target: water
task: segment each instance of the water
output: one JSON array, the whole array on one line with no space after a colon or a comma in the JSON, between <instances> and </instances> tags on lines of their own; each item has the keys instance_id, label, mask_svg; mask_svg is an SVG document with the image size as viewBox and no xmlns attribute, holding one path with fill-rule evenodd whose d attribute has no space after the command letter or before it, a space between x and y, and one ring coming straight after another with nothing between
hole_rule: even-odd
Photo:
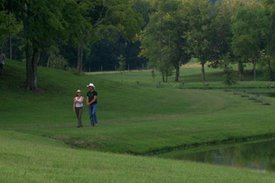
<instances>
[{"instance_id":1,"label":"water","mask_svg":"<svg viewBox=\"0 0 275 183\"><path fill-rule=\"evenodd\" d=\"M247 144L240 144L209 150L184 154L180 157L176 157L180 159L195 161L214 164L219 165L225 165L235 167L243 167L252 169L256 170L267 171L271 171L275 172L275 140L271 140L269 141L259 142Z\"/></svg>"},{"instance_id":2,"label":"water","mask_svg":"<svg viewBox=\"0 0 275 183\"><path fill-rule=\"evenodd\" d=\"M268 93L261 93L264 95L270 97L275 98L275 93L274 92L270 92Z\"/></svg>"}]
</instances>

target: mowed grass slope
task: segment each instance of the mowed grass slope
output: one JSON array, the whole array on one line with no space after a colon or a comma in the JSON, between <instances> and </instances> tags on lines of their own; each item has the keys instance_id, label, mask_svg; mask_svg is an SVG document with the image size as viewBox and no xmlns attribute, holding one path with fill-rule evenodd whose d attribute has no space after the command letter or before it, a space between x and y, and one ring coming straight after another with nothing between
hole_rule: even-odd
<instances>
[{"instance_id":1,"label":"mowed grass slope","mask_svg":"<svg viewBox=\"0 0 275 183\"><path fill-rule=\"evenodd\" d=\"M64 146L58 142L36 136L14 132L0 130L0 182L47 182L51 183L56 182L97 182L114 182L125 182L129 183L156 182L165 183L170 182L187 183L196 183L200 182L209 183L217 182L244 183L270 183L275 182L274 174L269 173L255 172L243 169L235 169L183 161L165 160L152 158L138 157L131 156L72 149Z\"/></svg>"},{"instance_id":2,"label":"mowed grass slope","mask_svg":"<svg viewBox=\"0 0 275 183\"><path fill-rule=\"evenodd\" d=\"M200 143L254 135L275 133L274 114L274 101L270 99L271 106L265 106L221 90L203 90L177 89L172 86L156 87L152 78L148 74L143 76L143 72L139 72L138 77L149 84L144 85L140 82L131 82L137 79L129 73L121 74L122 79L130 77L134 79L120 81L111 74L107 77L100 75L86 75L78 76L68 72L39 68L39 76L38 80L41 90L37 93L24 92L22 85L24 81L24 64L10 62L6 68L6 74L0 79L1 101L0 137L1 141L0 176L4 182L18 182L18 180L29 180L25 182L70 182L108 182L260 182L272 182L275 174L265 173L263 178L262 173L256 173L244 170L238 170L191 163L109 154L110 152L129 153L144 153L159 149L187 144ZM72 100L75 90L79 88L86 92L86 85L89 81L95 83L99 95L98 116L100 123L96 128L90 128L88 121L88 113L86 107L83 116L84 128L76 129L75 115L72 111ZM59 142L63 141L74 147L79 147L91 150L72 149ZM24 175L22 179L18 176L18 172ZM109 152L105 153L95 152L95 150ZM49 140L49 137L58 141Z\"/></svg>"},{"instance_id":3,"label":"mowed grass slope","mask_svg":"<svg viewBox=\"0 0 275 183\"><path fill-rule=\"evenodd\" d=\"M1 82L2 99L0 124L1 128L9 129L46 136L64 141L74 146L104 151L119 152L147 153L153 150L182 145L212 141L220 141L230 138L241 138L239 137L275 133L275 125L273 121L275 117L274 106L265 106L235 95L231 92L225 92L221 90L202 90L178 89L168 86L161 88L137 85L130 82L118 82L117 77L110 74L108 78L103 78L99 75L78 76L68 72L39 68L39 83L42 90L38 93L25 92L21 87L24 80L24 68L22 64L12 64L7 69L7 74ZM89 81L95 83L99 94L98 115L100 123L97 128L90 128L87 108L85 108L83 118L85 129L76 129L75 115L72 111L72 100L76 89L81 88L85 97L86 91L86 85ZM154 80L149 76L142 76L142 71L138 76L148 83ZM137 73L125 73L122 78L132 77ZM270 98L271 104L275 102Z\"/></svg>"}]
</instances>

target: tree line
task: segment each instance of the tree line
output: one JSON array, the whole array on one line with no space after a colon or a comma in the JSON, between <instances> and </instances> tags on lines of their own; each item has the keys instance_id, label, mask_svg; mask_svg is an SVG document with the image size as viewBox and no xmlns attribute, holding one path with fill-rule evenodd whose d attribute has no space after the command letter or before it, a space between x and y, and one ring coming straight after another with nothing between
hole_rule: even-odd
<instances>
[{"instance_id":1,"label":"tree line","mask_svg":"<svg viewBox=\"0 0 275 183\"><path fill-rule=\"evenodd\" d=\"M61 68L75 68L77 72L99 70L129 69L149 67L160 71L164 82L175 71L175 80L179 82L180 74L180 66L186 63L192 58L198 59L202 69L202 80L206 81L205 70L206 63L210 63L211 67L223 67L226 72L230 71L232 64L237 64L241 80L247 63L253 64L253 75L256 80L256 66L260 65L269 80L275 80L275 0L145 0L65 0L61 1L51 0L42 0L38 1L28 0L0 0L0 40L8 58L24 60L26 64L26 89L33 90L38 89L37 78L37 69L38 65Z\"/></svg>"},{"instance_id":2,"label":"tree line","mask_svg":"<svg viewBox=\"0 0 275 183\"><path fill-rule=\"evenodd\" d=\"M134 6L137 2L130 0L64 0L60 1L52 0L42 0L38 1L28 0L0 0L0 37L2 44L8 45L9 54L9 58L13 58L16 52L17 58L23 58L26 64L26 88L30 90L35 90L38 88L37 79L37 70L38 64L44 64L48 66L71 67L75 67L78 73L82 72L84 66L88 64L87 59L93 56L90 51L98 45L108 46L112 44L114 49L118 49L117 53L126 48L134 47L136 34L140 31L143 24L143 20L138 11L135 10ZM130 49L134 52L134 48Z\"/></svg>"},{"instance_id":3,"label":"tree line","mask_svg":"<svg viewBox=\"0 0 275 183\"><path fill-rule=\"evenodd\" d=\"M206 82L205 69L205 64L209 62L212 67L223 67L226 73L230 73L233 64L237 64L240 80L242 80L244 72L245 65L249 63L253 65L253 72L254 78L256 81L256 66L260 67L263 73L265 73L268 80L275 80L275 0L210 0L160 0L152 2L154 11L150 16L150 20L144 29L141 34L142 49L141 54L149 59L149 63L160 71L163 77L163 81L167 81L167 77L171 74L173 70L177 70L175 80L179 81L179 71L180 65L187 63L192 58L198 59L202 69L202 80Z\"/></svg>"}]
</instances>

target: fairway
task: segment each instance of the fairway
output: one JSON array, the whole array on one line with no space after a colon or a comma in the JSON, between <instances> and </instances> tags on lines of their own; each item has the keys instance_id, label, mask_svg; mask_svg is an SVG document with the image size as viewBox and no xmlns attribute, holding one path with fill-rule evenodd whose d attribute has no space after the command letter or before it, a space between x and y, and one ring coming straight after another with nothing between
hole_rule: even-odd
<instances>
[{"instance_id":1,"label":"fairway","mask_svg":"<svg viewBox=\"0 0 275 183\"><path fill-rule=\"evenodd\" d=\"M182 86L178 83L164 84L160 87L156 86L154 80L150 75L150 71L142 71L119 73L104 73L76 76L69 72L51 70L40 67L42 88L39 93L29 93L21 89L23 79L23 65L11 62L7 68L10 72L1 83L1 101L0 138L1 142L0 175L2 182L19 182L23 180L29 182L84 182L170 182L222 182L274 182L274 173L260 173L251 171L205 165L190 162L137 157L130 155L157 155L162 156L162 152L172 154L164 157L173 159L173 151L188 148L195 144L203 144L212 143L221 144L226 141L243 140L274 137L275 131L274 99L267 97L268 106L237 94L227 88L219 81L215 81L216 89L200 89L204 86L198 81L187 81L186 85ZM72 98L77 87L86 92L86 85L89 81L95 83L99 96L98 114L99 125L93 128L89 126L87 108L85 108L83 116L84 128L77 129L75 115L71 109ZM265 86L261 81L253 85ZM242 85L238 83L239 91ZM188 72L184 75L188 79ZM185 67L181 72L185 73ZM210 81L209 86L214 85ZM162 172L174 172L168 174ZM192 85L191 89L186 86Z\"/></svg>"}]
</instances>

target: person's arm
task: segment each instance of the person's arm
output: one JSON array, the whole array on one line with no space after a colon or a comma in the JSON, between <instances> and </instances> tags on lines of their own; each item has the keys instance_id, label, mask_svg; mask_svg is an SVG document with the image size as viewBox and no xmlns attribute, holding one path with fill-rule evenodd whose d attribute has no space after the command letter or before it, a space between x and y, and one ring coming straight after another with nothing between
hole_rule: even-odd
<instances>
[{"instance_id":1,"label":"person's arm","mask_svg":"<svg viewBox=\"0 0 275 183\"><path fill-rule=\"evenodd\" d=\"M87 104L88 106L92 104L92 103L96 101L97 97L95 94L93 98L89 103L89 101L87 97Z\"/></svg>"},{"instance_id":2,"label":"person's arm","mask_svg":"<svg viewBox=\"0 0 275 183\"><path fill-rule=\"evenodd\" d=\"M89 97L87 95L86 99L86 103L88 107L90 105L89 102Z\"/></svg>"},{"instance_id":3,"label":"person's arm","mask_svg":"<svg viewBox=\"0 0 275 183\"><path fill-rule=\"evenodd\" d=\"M96 101L97 97L95 94L91 102L89 103L91 104Z\"/></svg>"}]
</instances>

